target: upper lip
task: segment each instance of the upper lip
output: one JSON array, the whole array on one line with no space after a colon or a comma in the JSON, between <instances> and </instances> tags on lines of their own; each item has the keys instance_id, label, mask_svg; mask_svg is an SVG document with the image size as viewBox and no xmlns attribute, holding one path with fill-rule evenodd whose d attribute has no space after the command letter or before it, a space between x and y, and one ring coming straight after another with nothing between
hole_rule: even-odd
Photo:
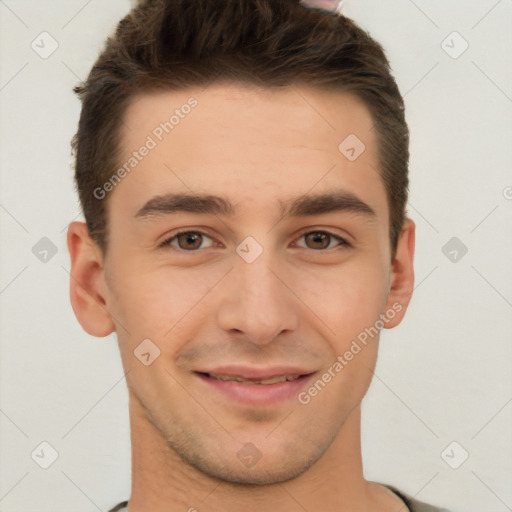
<instances>
[{"instance_id":1,"label":"upper lip","mask_svg":"<svg viewBox=\"0 0 512 512\"><path fill-rule=\"evenodd\" d=\"M250 380L263 380L283 376L297 376L308 375L315 372L313 370L309 370L302 367L290 366L256 367L254 367L231 365L208 369L194 370L198 373L227 376L238 377Z\"/></svg>"}]
</instances>

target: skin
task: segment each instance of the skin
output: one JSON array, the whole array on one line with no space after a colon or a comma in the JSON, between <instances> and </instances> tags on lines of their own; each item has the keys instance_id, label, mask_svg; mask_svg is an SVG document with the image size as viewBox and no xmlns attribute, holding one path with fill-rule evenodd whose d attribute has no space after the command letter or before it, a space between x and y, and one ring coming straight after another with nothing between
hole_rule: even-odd
<instances>
[{"instance_id":1,"label":"skin","mask_svg":"<svg viewBox=\"0 0 512 512\"><path fill-rule=\"evenodd\" d=\"M239 404L205 384L192 371L203 366L236 363L252 366L299 365L322 374L348 349L357 335L398 304L402 309L384 326L389 329L401 323L413 292L414 221L407 219L401 232L395 258L391 260L388 207L384 185L377 172L377 142L370 113L363 103L347 93L322 91L302 85L274 91L234 84L214 84L203 90L199 88L146 94L135 98L125 114L121 146L127 159L156 127L193 95L199 103L107 196L110 240L106 256L90 238L84 223L72 222L67 233L72 273L70 292L73 309L82 327L92 336L106 336L116 330L128 387L132 453L132 489L128 512L192 511L225 512L272 510L278 512L406 511L403 502L388 489L363 477L360 440L360 405L372 379L378 351L377 335L305 406L294 398L266 407ZM340 211L297 218L281 218L278 201L341 188L357 196L375 211L376 217ZM152 197L166 193L190 192L220 195L232 201L237 214L233 216L184 212L138 218L134 215ZM366 150L352 163L337 148L351 132L364 142ZM248 235L257 240L264 252L252 263L245 262L235 250ZM148 367L134 356L134 349L149 337L161 353ZM157 247L183 227L206 234L196 242L174 239L173 246ZM249 442L256 447L262 457L251 467L244 466L236 455ZM320 231L334 234L324 244L304 235ZM336 235L352 245L340 246Z\"/></svg>"}]
</instances>

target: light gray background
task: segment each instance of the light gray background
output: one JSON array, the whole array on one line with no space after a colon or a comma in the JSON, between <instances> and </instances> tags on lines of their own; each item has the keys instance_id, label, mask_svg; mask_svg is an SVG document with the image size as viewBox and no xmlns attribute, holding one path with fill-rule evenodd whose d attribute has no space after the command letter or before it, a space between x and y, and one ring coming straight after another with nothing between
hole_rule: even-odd
<instances>
[{"instance_id":1,"label":"light gray background","mask_svg":"<svg viewBox=\"0 0 512 512\"><path fill-rule=\"evenodd\" d=\"M511 462L512 386L512 282L511 275L512 143L512 1L347 0L342 10L384 45L406 103L406 113L411 132L411 189L409 214L417 222L416 290L404 322L394 330L383 332L377 372L363 406L363 453L366 478L392 484L417 497L462 512L503 512L512 510ZM106 510L130 495L130 465L127 393L115 337L93 338L82 331L71 310L68 294L70 264L65 242L67 223L81 218L73 184L69 142L77 127L80 106L71 89L88 73L106 36L130 7L129 0L0 0L1 40L0 108L1 152L0 224L2 239L0 287L1 314L0 419L0 512L54 512ZM42 469L30 455L45 440L60 454L48 469ZM44 264L31 250L45 236L56 245L57 253ZM454 236L469 249L453 263L441 249ZM48 51L50 42L44 31L58 42L58 49L44 60L31 47L32 41ZM470 44L459 58L452 58L443 48L456 53L464 42L453 35L443 42L455 30ZM460 462L464 449L470 456L457 470L449 467Z\"/></svg>"}]
</instances>

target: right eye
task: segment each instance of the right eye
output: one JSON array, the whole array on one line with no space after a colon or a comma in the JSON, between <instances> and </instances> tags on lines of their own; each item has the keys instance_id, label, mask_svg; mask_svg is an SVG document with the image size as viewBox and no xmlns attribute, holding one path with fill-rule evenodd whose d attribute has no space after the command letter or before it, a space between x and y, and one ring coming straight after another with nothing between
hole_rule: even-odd
<instances>
[{"instance_id":1,"label":"right eye","mask_svg":"<svg viewBox=\"0 0 512 512\"><path fill-rule=\"evenodd\" d=\"M212 240L211 237L200 231L195 231L189 230L187 231L181 231L168 238L158 246L162 248L171 247L175 250L186 252L197 252L201 245L204 237ZM174 243L176 240L178 248ZM212 248L212 245L208 246Z\"/></svg>"}]
</instances>

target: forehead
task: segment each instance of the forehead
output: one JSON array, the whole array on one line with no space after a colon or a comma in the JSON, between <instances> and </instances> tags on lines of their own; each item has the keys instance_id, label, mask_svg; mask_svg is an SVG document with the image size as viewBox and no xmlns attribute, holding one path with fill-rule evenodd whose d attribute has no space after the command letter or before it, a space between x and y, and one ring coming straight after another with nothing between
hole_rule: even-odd
<instances>
[{"instance_id":1,"label":"forehead","mask_svg":"<svg viewBox=\"0 0 512 512\"><path fill-rule=\"evenodd\" d=\"M376 137L370 112L361 100L347 93L302 86L271 89L231 83L173 91L159 91L134 97L125 113L121 130L121 166L131 159L134 167L125 166L128 170L111 197L112 208L117 206L134 214L150 197L172 192L205 192L231 196L243 205L258 202L262 208L282 208L282 201L275 202L275 198L295 197L310 191L318 193L341 187L373 204L378 211L385 201L385 191L378 172ZM145 147L145 156L134 161L134 153Z\"/></svg>"},{"instance_id":2,"label":"forehead","mask_svg":"<svg viewBox=\"0 0 512 512\"><path fill-rule=\"evenodd\" d=\"M357 97L349 93L306 86L292 85L277 89L262 88L247 84L223 83L180 90L151 92L134 96L126 110L121 128L123 145L127 149L137 146L141 134L152 134L158 141L171 138L178 142L188 139L191 144L201 144L204 151L209 148L209 141L216 144L221 137L228 135L229 139L223 142L235 147L239 143L246 145L248 136L257 136L259 144L279 144L284 147L300 146L306 137L317 149L333 150L349 133L354 133L368 146L372 146L374 134L372 117L365 104Z\"/></svg>"}]
</instances>

